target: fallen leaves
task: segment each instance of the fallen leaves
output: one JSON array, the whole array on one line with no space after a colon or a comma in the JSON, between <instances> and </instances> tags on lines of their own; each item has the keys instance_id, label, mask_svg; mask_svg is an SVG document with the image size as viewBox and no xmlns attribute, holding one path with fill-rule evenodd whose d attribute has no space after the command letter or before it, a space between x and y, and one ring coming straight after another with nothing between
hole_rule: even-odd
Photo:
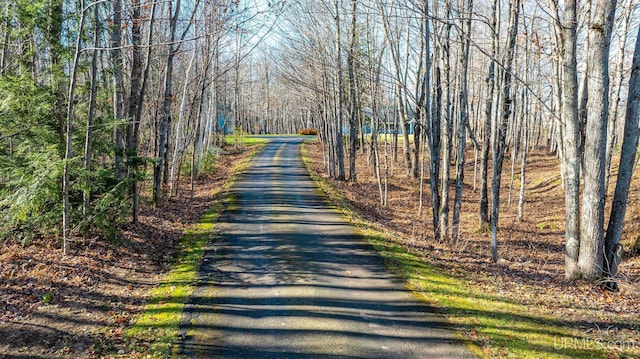
<instances>
[{"instance_id":1,"label":"fallen leaves","mask_svg":"<svg viewBox=\"0 0 640 359\"><path fill-rule=\"evenodd\" d=\"M615 293L604 291L596 284L581 282L568 282L564 280L564 204L557 159L541 150L531 152L527 174L525 218L522 222L516 220L517 206L508 204L509 176L505 171L502 190L503 200L498 236L499 262L493 263L490 259L490 233L479 228L478 219L479 194L473 183L467 183L463 196L461 216L460 241L455 244L434 239L430 203L429 179L425 178L422 213L418 216L419 190L418 182L405 176L401 163L397 164L389 180L388 206L382 208L376 179L365 155L358 153L357 160L358 183L327 180L331 182L368 221L377 222L381 231L391 233L395 241L419 254L432 265L447 273L471 279L487 295L526 305L536 314L550 315L574 327L592 329L596 335L611 339L624 333L625 337L640 344L640 303L637 299L640 294L640 259L636 257L624 257L621 268L620 291ZM307 144L313 172L322 176L324 171L322 149L318 143ZM628 230L636 234L640 226L640 207L630 205L627 218ZM635 188L630 195L629 204L640 202L640 171L634 178ZM468 157L467 182L473 181L473 156ZM478 335L471 329L467 334L471 337ZM511 194L518 195L516 187Z\"/></svg>"},{"instance_id":2,"label":"fallen leaves","mask_svg":"<svg viewBox=\"0 0 640 359\"><path fill-rule=\"evenodd\" d=\"M0 340L0 357L6 354L10 355L42 357L98 357L108 353L126 353L123 332L140 310L157 278L166 268L174 253L184 230L199 219L212 206L214 199L212 194L229 176L234 163L244 157L247 153L234 153L215 160L215 175L204 175L197 181L194 197L190 197L187 178L180 184L181 191L161 208L154 208L143 198L140 211L139 224L126 226L121 233L124 245L120 246L95 239L75 241L71 255L62 256L57 238L41 239L26 247L15 241L0 242L0 333L14 333L9 340Z\"/></svg>"}]
</instances>

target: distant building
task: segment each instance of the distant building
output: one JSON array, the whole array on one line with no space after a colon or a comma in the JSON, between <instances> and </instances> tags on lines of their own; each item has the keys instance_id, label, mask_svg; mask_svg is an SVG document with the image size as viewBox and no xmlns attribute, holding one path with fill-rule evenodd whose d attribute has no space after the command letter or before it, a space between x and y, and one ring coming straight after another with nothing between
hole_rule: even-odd
<instances>
[{"instance_id":1,"label":"distant building","mask_svg":"<svg viewBox=\"0 0 640 359\"><path fill-rule=\"evenodd\" d=\"M218 128L226 134L230 134L233 133L234 126L235 120L232 115L232 110L228 106L222 105L217 105L217 116Z\"/></svg>"}]
</instances>

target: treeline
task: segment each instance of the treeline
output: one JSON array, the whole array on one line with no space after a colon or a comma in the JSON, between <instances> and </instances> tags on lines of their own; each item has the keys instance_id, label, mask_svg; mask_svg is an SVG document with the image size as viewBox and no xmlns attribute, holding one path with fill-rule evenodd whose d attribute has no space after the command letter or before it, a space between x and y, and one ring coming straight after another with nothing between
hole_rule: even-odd
<instances>
[{"instance_id":1,"label":"treeline","mask_svg":"<svg viewBox=\"0 0 640 359\"><path fill-rule=\"evenodd\" d=\"M615 278L622 251L620 239L637 147L640 92L640 62L638 40L638 4L634 1L584 0L522 0L510 1L438 0L323 0L291 2L284 13L281 53L277 59L281 85L295 89L297 108L308 110L322 140L327 174L336 179L357 180L355 157L366 156L377 178L381 206L385 206L389 176L396 171L412 177L428 190L435 238L458 243L466 157L471 150L477 159L480 200L477 207L479 225L491 232L492 260L498 260L501 183L505 158L510 158L512 178L519 171L518 219L524 216L527 157L530 149L544 147L559 157L566 198L566 278L571 279L603 280L609 288L616 288ZM614 195L606 195L613 167L619 167ZM611 202L609 221L605 223L605 203ZM620 162L613 164L614 152L621 150Z\"/></svg>"},{"instance_id":2,"label":"treeline","mask_svg":"<svg viewBox=\"0 0 640 359\"><path fill-rule=\"evenodd\" d=\"M357 181L356 156L366 156L376 175L381 206L387 206L387 188L393 174L412 177L428 195L417 198L421 209L430 209L436 239L458 243L467 154L472 151L477 158L480 199L477 208L479 226L490 231L493 261L498 259L501 178L506 157L519 175L518 218L524 218L526 171L530 149L544 147L559 157L566 204L566 278L602 279L613 289L622 251L620 240L637 148L640 89L637 1L630 0L434 0L319 0L315 1L155 0L0 0L0 233L0 237L28 241L41 236L62 236L65 253L72 236L115 236L120 223L137 218L141 191L159 206L177 190L176 182L182 173L196 179L204 164L224 143L225 133L297 133L300 129L317 128L324 149L326 172L332 178ZM610 178L616 178L614 194L606 195ZM605 203L611 203L610 216L605 214ZM611 177L612 168L618 168L617 177Z\"/></svg>"},{"instance_id":3,"label":"treeline","mask_svg":"<svg viewBox=\"0 0 640 359\"><path fill-rule=\"evenodd\" d=\"M28 0L1 0L0 6L0 171L0 238L28 243L37 238L63 238L62 249L67 254L72 238L89 237L114 238L125 221L137 222L141 192L149 194L155 205L161 205L177 191L176 182L182 173L190 176L192 185L206 163L224 144L224 134L232 132L286 130L282 120L262 123L260 128L253 128L250 92L251 83L241 82L249 71L247 59L274 22L281 4L224 0Z\"/></svg>"}]
</instances>

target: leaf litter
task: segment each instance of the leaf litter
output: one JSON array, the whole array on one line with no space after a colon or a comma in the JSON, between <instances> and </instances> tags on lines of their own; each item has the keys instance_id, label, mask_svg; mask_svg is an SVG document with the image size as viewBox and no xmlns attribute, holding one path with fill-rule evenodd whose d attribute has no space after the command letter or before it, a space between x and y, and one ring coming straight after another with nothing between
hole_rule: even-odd
<instances>
[{"instance_id":1,"label":"leaf litter","mask_svg":"<svg viewBox=\"0 0 640 359\"><path fill-rule=\"evenodd\" d=\"M179 193L171 198L160 208L154 208L148 196L148 188L142 188L139 223L126 225L121 232L121 245L94 239L74 239L71 255L62 256L60 238L42 238L27 246L11 240L0 243L0 357L94 358L101 357L127 357L127 345L124 332L148 301L149 292L168 270L183 233L201 217L215 203L214 190L221 187L229 178L235 163L248 155L249 151L237 151L218 157L210 174L203 174L195 184L194 197L190 197L189 178L180 179Z\"/></svg>"},{"instance_id":2,"label":"leaf litter","mask_svg":"<svg viewBox=\"0 0 640 359\"><path fill-rule=\"evenodd\" d=\"M498 237L499 259L497 263L491 262L490 233L479 226L479 181L474 175L474 158L472 153L468 153L460 226L460 240L456 243L434 239L428 173L425 166L422 212L418 214L419 182L405 175L400 153L394 168L389 165L388 203L386 207L381 206L378 184L366 152L360 150L357 155L357 183L327 179L320 143L309 143L307 153L311 158L312 170L338 189L358 212L397 242L419 254L431 265L447 273L466 278L477 285L485 294L501 298L505 301L527 305L534 314L554 317L598 340L609 342L635 343L634 353L640 355L640 294L640 258L627 249L619 270L619 292L611 292L603 289L599 284L580 281L565 281L564 276L564 200L558 160L543 149L532 151L528 159L525 192L524 220L517 222L519 174L516 170L510 197L511 177L509 159L505 159L501 193L501 209ZM632 184L623 239L624 248L629 248L633 240L640 236L640 183L637 170ZM450 197L453 202L456 169L452 167ZM616 171L614 167L609 195L613 192ZM384 150L380 148L381 164ZM454 206L450 203L450 217ZM381 170L384 182L384 164Z\"/></svg>"}]
</instances>

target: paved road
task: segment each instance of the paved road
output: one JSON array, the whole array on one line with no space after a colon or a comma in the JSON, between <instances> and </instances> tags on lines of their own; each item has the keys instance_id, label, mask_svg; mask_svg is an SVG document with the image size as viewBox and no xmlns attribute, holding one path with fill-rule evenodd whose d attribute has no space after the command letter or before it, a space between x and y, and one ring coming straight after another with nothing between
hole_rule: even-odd
<instances>
[{"instance_id":1,"label":"paved road","mask_svg":"<svg viewBox=\"0 0 640 359\"><path fill-rule=\"evenodd\" d=\"M308 175L299 155L301 138L292 137L275 137L253 161L245 176L234 187L238 206L223 216L220 235L206 252L201 272L201 281L185 314L184 338L180 344L180 354L187 357L210 358L459 358L473 357L453 333L445 329L442 320L404 288L400 280L386 270L377 254L366 246L344 219L329 207Z\"/></svg>"}]
</instances>

